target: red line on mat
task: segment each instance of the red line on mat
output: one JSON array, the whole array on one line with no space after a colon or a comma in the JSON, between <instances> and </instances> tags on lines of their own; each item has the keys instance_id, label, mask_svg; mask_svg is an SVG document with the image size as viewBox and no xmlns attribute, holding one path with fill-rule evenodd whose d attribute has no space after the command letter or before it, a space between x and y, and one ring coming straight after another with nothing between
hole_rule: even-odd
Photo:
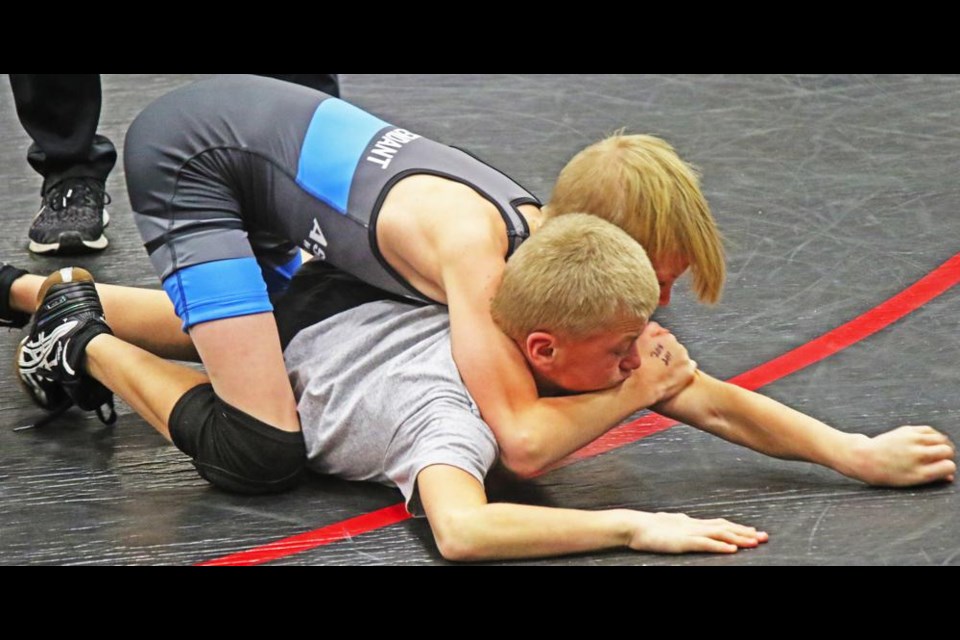
<instances>
[{"instance_id":1,"label":"red line on mat","mask_svg":"<svg viewBox=\"0 0 960 640\"><path fill-rule=\"evenodd\" d=\"M243 566L256 565L349 538L403 521L410 517L403 502L314 530L282 539L277 541L216 559L200 563L196 566Z\"/></svg>"},{"instance_id":2,"label":"red line on mat","mask_svg":"<svg viewBox=\"0 0 960 640\"><path fill-rule=\"evenodd\" d=\"M890 325L948 290L960 281L960 252L903 291L854 319L803 345L750 370L731 378L727 381L753 391L830 356ZM329 544L403 521L410 517L401 503L314 530L199 564L196 566L239 566L260 564ZM651 413L616 428L570 456L555 467L565 466L575 461L605 453L676 425L676 421Z\"/></svg>"}]
</instances>

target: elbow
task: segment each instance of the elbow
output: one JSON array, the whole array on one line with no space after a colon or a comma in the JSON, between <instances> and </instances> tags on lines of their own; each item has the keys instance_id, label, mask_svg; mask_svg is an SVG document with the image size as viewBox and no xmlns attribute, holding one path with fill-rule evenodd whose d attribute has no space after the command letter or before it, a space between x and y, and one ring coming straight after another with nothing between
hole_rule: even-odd
<instances>
[{"instance_id":1,"label":"elbow","mask_svg":"<svg viewBox=\"0 0 960 640\"><path fill-rule=\"evenodd\" d=\"M501 460L504 466L512 473L522 479L531 479L545 472L552 462L539 442L528 434L521 434L520 436L513 438L507 443L501 443Z\"/></svg>"},{"instance_id":2,"label":"elbow","mask_svg":"<svg viewBox=\"0 0 960 640\"><path fill-rule=\"evenodd\" d=\"M460 512L453 512L433 519L430 523L436 545L441 555L445 560L453 562L469 562L486 559L474 536L470 532L470 515Z\"/></svg>"},{"instance_id":3,"label":"elbow","mask_svg":"<svg viewBox=\"0 0 960 640\"><path fill-rule=\"evenodd\" d=\"M540 475L546 471L548 466L536 460L521 460L509 459L503 456L502 460L504 465L512 474L521 479L526 480L532 479Z\"/></svg>"},{"instance_id":4,"label":"elbow","mask_svg":"<svg viewBox=\"0 0 960 640\"><path fill-rule=\"evenodd\" d=\"M437 545L441 555L446 560L452 562L466 562L477 561L483 559L469 545L461 544L460 541L452 540L446 540L442 543L440 539L437 539Z\"/></svg>"}]
</instances>

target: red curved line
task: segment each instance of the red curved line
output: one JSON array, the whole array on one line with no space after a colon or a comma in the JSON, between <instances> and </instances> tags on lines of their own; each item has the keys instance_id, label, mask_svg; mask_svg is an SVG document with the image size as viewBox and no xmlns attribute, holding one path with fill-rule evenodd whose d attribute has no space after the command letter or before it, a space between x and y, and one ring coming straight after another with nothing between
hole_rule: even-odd
<instances>
[{"instance_id":1,"label":"red curved line","mask_svg":"<svg viewBox=\"0 0 960 640\"><path fill-rule=\"evenodd\" d=\"M753 390L760 388L830 356L890 325L948 290L960 281L960 252L903 291L854 319L803 345L748 371L731 378L728 382ZM383 509L237 553L201 563L196 566L255 565L278 559L404 521L410 518L402 502ZM652 413L612 430L558 464L555 468L610 451L676 425L676 421Z\"/></svg>"},{"instance_id":2,"label":"red curved line","mask_svg":"<svg viewBox=\"0 0 960 640\"><path fill-rule=\"evenodd\" d=\"M359 535L403 521L411 517L407 512L403 502L397 504L304 533L281 539L271 543L212 560L199 563L195 566L247 566L260 564Z\"/></svg>"}]
</instances>

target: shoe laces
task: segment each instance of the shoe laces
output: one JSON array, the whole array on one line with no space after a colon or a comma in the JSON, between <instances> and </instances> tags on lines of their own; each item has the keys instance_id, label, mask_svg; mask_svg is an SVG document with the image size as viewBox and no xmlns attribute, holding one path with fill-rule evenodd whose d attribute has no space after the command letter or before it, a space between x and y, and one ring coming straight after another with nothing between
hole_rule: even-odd
<instances>
[{"instance_id":1,"label":"shoe laces","mask_svg":"<svg viewBox=\"0 0 960 640\"><path fill-rule=\"evenodd\" d=\"M113 398L112 397L107 401L97 407L95 411L98 417L103 424L110 425L114 424L116 422L117 416L115 409Z\"/></svg>"},{"instance_id":2,"label":"shoe laces","mask_svg":"<svg viewBox=\"0 0 960 640\"><path fill-rule=\"evenodd\" d=\"M13 432L40 428L54 421L75 405L72 399L67 396L61 404L51 410L41 418L34 422L13 428ZM111 425L115 423L117 418L114 403L112 397L94 410L102 423L106 425Z\"/></svg>"},{"instance_id":3,"label":"shoe laces","mask_svg":"<svg viewBox=\"0 0 960 640\"><path fill-rule=\"evenodd\" d=\"M74 178L61 181L49 189L44 195L44 203L51 209L58 212L71 209L71 205L78 205L84 207L89 207L99 211L106 205L111 203L112 199L101 184L97 180L81 178Z\"/></svg>"},{"instance_id":4,"label":"shoe laces","mask_svg":"<svg viewBox=\"0 0 960 640\"><path fill-rule=\"evenodd\" d=\"M65 398L61 404L51 410L41 418L34 422L13 428L13 431L21 431L29 429L39 428L44 426L55 420L65 413L75 403L69 398Z\"/></svg>"}]
</instances>

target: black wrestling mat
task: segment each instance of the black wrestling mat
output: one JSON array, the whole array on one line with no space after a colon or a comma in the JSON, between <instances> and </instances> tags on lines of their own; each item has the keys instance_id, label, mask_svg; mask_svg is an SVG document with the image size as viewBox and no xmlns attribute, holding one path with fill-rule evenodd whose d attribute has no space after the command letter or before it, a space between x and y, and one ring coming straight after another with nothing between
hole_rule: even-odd
<instances>
[{"instance_id":1,"label":"black wrestling mat","mask_svg":"<svg viewBox=\"0 0 960 640\"><path fill-rule=\"evenodd\" d=\"M721 379L734 379L843 430L873 435L903 424L931 424L960 441L958 390L960 289L950 287L960 278L960 188L957 177L960 76L342 75L342 97L402 127L472 151L546 200L558 171L578 149L619 128L664 137L703 172L703 187L727 241L729 274L723 302L711 308L696 303L682 278L671 303L655 317L679 336L702 369ZM39 430L12 431L38 414L16 383L11 362L20 333L1 331L0 397L0 565L186 565L205 564L376 565L443 564L425 520L406 518L397 490L316 477L287 495L251 498L220 493L197 476L188 460L122 403L117 425L105 428L92 414L77 413ZM688 427L641 415L572 462L528 482L491 482L491 497L540 505L593 509L620 507L726 518L769 531L769 543L728 556L671 556L615 551L533 561L526 564L655 565L960 565L960 501L955 483L900 490L871 488L821 467L765 457ZM84 266L102 282L160 288L129 214L121 160L108 181L111 245L101 254L71 258L40 258L26 251L26 231L39 203L40 179L25 162L28 139L16 117L7 79L0 82L0 259L41 274L69 264ZM148 101L201 75L105 75L101 131L121 148L126 127Z\"/></svg>"}]
</instances>

